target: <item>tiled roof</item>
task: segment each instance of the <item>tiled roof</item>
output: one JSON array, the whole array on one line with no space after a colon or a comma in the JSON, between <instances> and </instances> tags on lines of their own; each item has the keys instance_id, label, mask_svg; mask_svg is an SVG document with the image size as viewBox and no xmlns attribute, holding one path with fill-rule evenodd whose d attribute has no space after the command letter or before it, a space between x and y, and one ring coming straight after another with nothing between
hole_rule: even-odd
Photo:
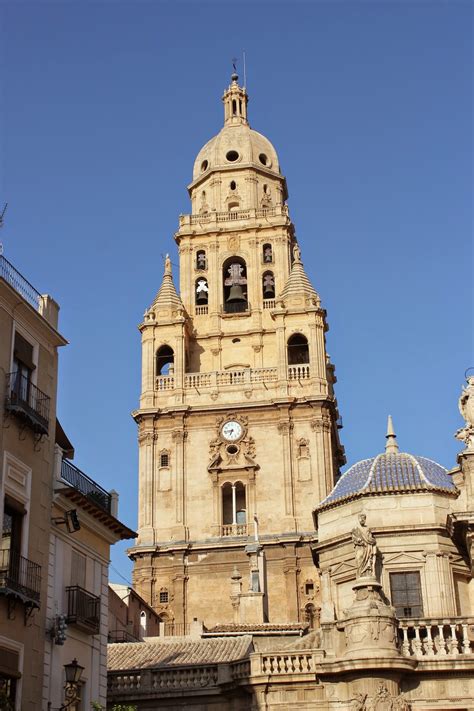
<instances>
[{"instance_id":1,"label":"tiled roof","mask_svg":"<svg viewBox=\"0 0 474 711\"><path fill-rule=\"evenodd\" d=\"M302 262L298 260L293 263L291 272L281 293L279 298L284 299L293 296L298 296L305 295L315 300L319 304L320 301L319 296L313 287L305 271Z\"/></svg>"},{"instance_id":2,"label":"tiled roof","mask_svg":"<svg viewBox=\"0 0 474 711\"><path fill-rule=\"evenodd\" d=\"M184 308L182 302L176 290L173 280L171 268L171 263L167 254L167 257L165 263L165 270L161 286L154 300L151 308L166 309Z\"/></svg>"},{"instance_id":3,"label":"tiled roof","mask_svg":"<svg viewBox=\"0 0 474 711\"><path fill-rule=\"evenodd\" d=\"M283 633L287 632L292 633L299 632L305 630L308 626L307 624L295 622L297 623L277 624L270 623L254 624L221 624L207 630L207 634L241 634L246 632L250 634L266 632L270 633L279 632Z\"/></svg>"},{"instance_id":4,"label":"tiled roof","mask_svg":"<svg viewBox=\"0 0 474 711\"><path fill-rule=\"evenodd\" d=\"M406 453L395 452L385 453L356 463L340 478L331 492L316 509L320 510L344 502L354 497L366 494L404 493L426 491L436 491L444 493L455 494L457 490L452 479L445 468L430 459Z\"/></svg>"},{"instance_id":5,"label":"tiled roof","mask_svg":"<svg viewBox=\"0 0 474 711\"><path fill-rule=\"evenodd\" d=\"M250 635L242 635L237 637L232 637L201 639L192 639L188 637L179 637L158 638L138 643L117 643L108 645L108 671L144 668L158 668L174 666L227 663L247 657L252 650L252 639Z\"/></svg>"}]
</instances>

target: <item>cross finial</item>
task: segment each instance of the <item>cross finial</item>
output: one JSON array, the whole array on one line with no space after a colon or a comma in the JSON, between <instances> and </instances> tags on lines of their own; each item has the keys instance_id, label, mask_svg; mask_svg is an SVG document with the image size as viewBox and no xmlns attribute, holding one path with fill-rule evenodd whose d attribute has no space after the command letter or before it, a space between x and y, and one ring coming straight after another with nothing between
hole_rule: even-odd
<instances>
[{"instance_id":1,"label":"cross finial","mask_svg":"<svg viewBox=\"0 0 474 711\"><path fill-rule=\"evenodd\" d=\"M231 78L233 82L237 82L238 80L237 67L237 63L238 59L234 57L232 60L233 74L232 72Z\"/></svg>"}]
</instances>

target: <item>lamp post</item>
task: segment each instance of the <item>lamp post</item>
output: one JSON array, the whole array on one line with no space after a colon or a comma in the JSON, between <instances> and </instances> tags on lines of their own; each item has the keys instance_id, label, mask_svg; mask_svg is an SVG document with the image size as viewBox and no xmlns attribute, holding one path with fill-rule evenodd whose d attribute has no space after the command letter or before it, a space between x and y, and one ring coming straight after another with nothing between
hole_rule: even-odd
<instances>
[{"instance_id":1,"label":"lamp post","mask_svg":"<svg viewBox=\"0 0 474 711\"><path fill-rule=\"evenodd\" d=\"M61 706L59 711L64 711L70 708L70 706L80 700L79 693L79 685L84 667L78 664L77 660L75 657L72 662L64 665L66 679L65 690L65 703Z\"/></svg>"}]
</instances>

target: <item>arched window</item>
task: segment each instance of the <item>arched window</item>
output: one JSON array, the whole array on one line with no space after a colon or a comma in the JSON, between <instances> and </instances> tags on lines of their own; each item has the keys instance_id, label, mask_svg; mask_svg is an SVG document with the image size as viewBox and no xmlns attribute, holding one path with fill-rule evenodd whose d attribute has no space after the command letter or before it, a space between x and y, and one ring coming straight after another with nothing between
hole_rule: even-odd
<instances>
[{"instance_id":1,"label":"arched window","mask_svg":"<svg viewBox=\"0 0 474 711\"><path fill-rule=\"evenodd\" d=\"M235 181L233 179L230 183L230 189L231 191L235 191L237 187L237 185Z\"/></svg>"},{"instance_id":2,"label":"arched window","mask_svg":"<svg viewBox=\"0 0 474 711\"><path fill-rule=\"evenodd\" d=\"M206 270L207 268L207 263L206 254L205 250L198 250L196 254L196 269L201 270Z\"/></svg>"},{"instance_id":3,"label":"arched window","mask_svg":"<svg viewBox=\"0 0 474 711\"><path fill-rule=\"evenodd\" d=\"M273 262L273 258L272 245L270 244L264 244L262 249L263 251L263 262L266 263L271 263Z\"/></svg>"},{"instance_id":4,"label":"arched window","mask_svg":"<svg viewBox=\"0 0 474 711\"><path fill-rule=\"evenodd\" d=\"M237 113L237 104L236 100L232 100L232 114L235 116Z\"/></svg>"},{"instance_id":5,"label":"arched window","mask_svg":"<svg viewBox=\"0 0 474 711\"><path fill-rule=\"evenodd\" d=\"M226 482L222 488L222 513L223 535L244 535L246 532L247 514L246 499L246 492L245 485L239 481L234 483Z\"/></svg>"},{"instance_id":6,"label":"arched window","mask_svg":"<svg viewBox=\"0 0 474 711\"><path fill-rule=\"evenodd\" d=\"M162 345L158 350L156 356L156 375L168 375L172 373L174 368L174 353L172 348L167 345Z\"/></svg>"},{"instance_id":7,"label":"arched window","mask_svg":"<svg viewBox=\"0 0 474 711\"><path fill-rule=\"evenodd\" d=\"M317 615L317 611L315 607L311 602L305 606L304 611L304 615L306 623L308 624L310 629L314 629L316 625Z\"/></svg>"},{"instance_id":8,"label":"arched window","mask_svg":"<svg viewBox=\"0 0 474 711\"><path fill-rule=\"evenodd\" d=\"M224 309L225 313L236 313L248 311L247 284L247 274L245 261L239 257L232 257L223 264L223 287Z\"/></svg>"},{"instance_id":9,"label":"arched window","mask_svg":"<svg viewBox=\"0 0 474 711\"><path fill-rule=\"evenodd\" d=\"M202 306L208 304L208 298L209 292L208 283L205 278L200 278L196 280L195 287L195 293L196 305Z\"/></svg>"},{"instance_id":10,"label":"arched window","mask_svg":"<svg viewBox=\"0 0 474 711\"><path fill-rule=\"evenodd\" d=\"M240 203L235 201L228 203L228 211L230 212L234 212L238 210L240 205Z\"/></svg>"},{"instance_id":11,"label":"arched window","mask_svg":"<svg viewBox=\"0 0 474 711\"><path fill-rule=\"evenodd\" d=\"M309 363L309 350L307 338L301 334L293 334L288 341L288 365L296 365Z\"/></svg>"},{"instance_id":12,"label":"arched window","mask_svg":"<svg viewBox=\"0 0 474 711\"><path fill-rule=\"evenodd\" d=\"M275 281L273 273L270 271L268 271L263 274L262 279L262 287L263 299L275 299Z\"/></svg>"}]
</instances>

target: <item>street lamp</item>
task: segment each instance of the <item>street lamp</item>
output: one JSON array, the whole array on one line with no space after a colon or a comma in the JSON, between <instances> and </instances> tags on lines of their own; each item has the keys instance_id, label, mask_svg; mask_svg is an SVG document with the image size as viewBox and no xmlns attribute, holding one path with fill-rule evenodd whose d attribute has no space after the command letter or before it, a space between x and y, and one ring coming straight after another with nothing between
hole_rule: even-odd
<instances>
[{"instance_id":1,"label":"street lamp","mask_svg":"<svg viewBox=\"0 0 474 711\"><path fill-rule=\"evenodd\" d=\"M78 664L77 660L75 657L72 662L64 665L66 679L65 690L65 704L61 706L59 711L64 711L70 707L73 704L80 700L79 691L79 685L84 667Z\"/></svg>"}]
</instances>

